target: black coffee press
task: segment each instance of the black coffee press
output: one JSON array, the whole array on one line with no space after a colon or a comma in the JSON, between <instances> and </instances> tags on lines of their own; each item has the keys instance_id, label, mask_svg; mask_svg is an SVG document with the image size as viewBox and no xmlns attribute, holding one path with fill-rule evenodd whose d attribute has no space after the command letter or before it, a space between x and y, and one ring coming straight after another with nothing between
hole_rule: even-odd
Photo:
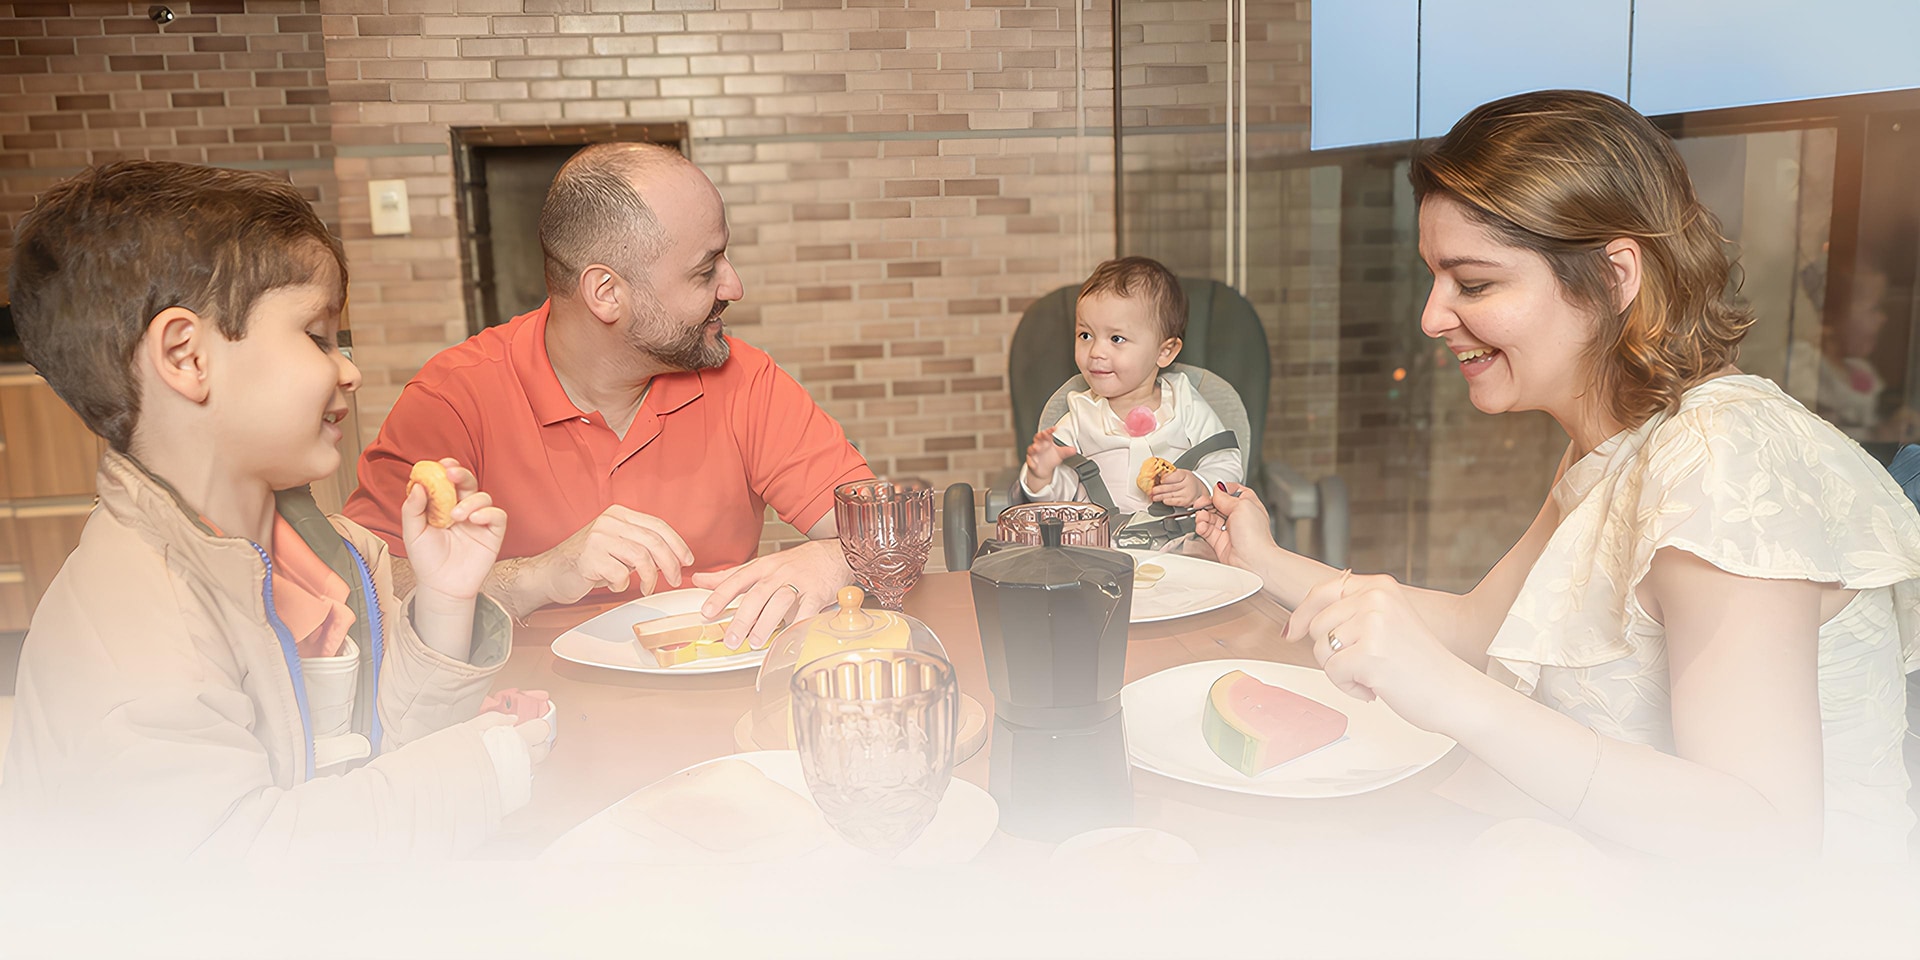
<instances>
[{"instance_id":1,"label":"black coffee press","mask_svg":"<svg viewBox=\"0 0 1920 960\"><path fill-rule=\"evenodd\" d=\"M1009 548L978 558L969 574L994 710L995 726L989 788L1002 807L1002 827L1015 835L1054 840L1094 827L1124 824L1131 816L1131 793L1120 712L1133 582L1133 560L1116 550L1060 545L1061 522L1049 519L1041 524L1042 545Z\"/></svg>"}]
</instances>

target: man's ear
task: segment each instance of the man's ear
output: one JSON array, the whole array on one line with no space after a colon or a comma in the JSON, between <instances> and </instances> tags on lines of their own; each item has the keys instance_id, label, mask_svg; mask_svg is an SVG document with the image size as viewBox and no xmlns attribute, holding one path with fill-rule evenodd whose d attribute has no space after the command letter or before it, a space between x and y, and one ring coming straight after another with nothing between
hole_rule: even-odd
<instances>
[{"instance_id":1,"label":"man's ear","mask_svg":"<svg viewBox=\"0 0 1920 960\"><path fill-rule=\"evenodd\" d=\"M602 323L610 324L620 321L623 316L622 305L626 295L625 281L610 267L597 263L590 265L582 271L579 282L581 300L592 315Z\"/></svg>"},{"instance_id":2,"label":"man's ear","mask_svg":"<svg viewBox=\"0 0 1920 960\"><path fill-rule=\"evenodd\" d=\"M1179 338L1169 338L1163 342L1157 358L1158 367L1164 368L1171 364L1179 354L1183 346L1183 340Z\"/></svg>"},{"instance_id":3,"label":"man's ear","mask_svg":"<svg viewBox=\"0 0 1920 960\"><path fill-rule=\"evenodd\" d=\"M205 402L210 392L207 337L220 335L213 325L193 311L183 307L170 307L155 315L150 322L137 354L148 373L156 382L195 404Z\"/></svg>"},{"instance_id":4,"label":"man's ear","mask_svg":"<svg viewBox=\"0 0 1920 960\"><path fill-rule=\"evenodd\" d=\"M1641 285L1643 263L1641 247L1637 241L1629 238L1617 238L1603 248L1611 268L1615 298L1616 313L1623 313L1637 298Z\"/></svg>"}]
</instances>

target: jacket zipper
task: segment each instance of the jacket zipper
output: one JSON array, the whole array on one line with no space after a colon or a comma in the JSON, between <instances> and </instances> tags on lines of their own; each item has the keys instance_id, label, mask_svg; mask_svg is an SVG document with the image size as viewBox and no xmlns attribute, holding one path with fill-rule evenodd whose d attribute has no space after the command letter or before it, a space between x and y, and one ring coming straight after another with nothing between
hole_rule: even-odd
<instances>
[{"instance_id":1,"label":"jacket zipper","mask_svg":"<svg viewBox=\"0 0 1920 960\"><path fill-rule=\"evenodd\" d=\"M274 566L268 554L260 545L249 540L265 567L265 576L262 589L266 615L277 636L293 684L304 749L304 762L299 781L304 782L312 777L314 763L314 741L312 736L308 698L296 643L289 630L279 616L272 595Z\"/></svg>"}]
</instances>

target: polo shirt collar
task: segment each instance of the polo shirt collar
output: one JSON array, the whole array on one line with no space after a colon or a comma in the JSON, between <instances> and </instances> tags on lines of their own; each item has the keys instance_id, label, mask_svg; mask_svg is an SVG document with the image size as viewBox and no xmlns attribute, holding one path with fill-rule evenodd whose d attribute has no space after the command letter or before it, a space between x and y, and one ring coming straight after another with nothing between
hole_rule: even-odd
<instances>
[{"instance_id":1,"label":"polo shirt collar","mask_svg":"<svg viewBox=\"0 0 1920 960\"><path fill-rule=\"evenodd\" d=\"M551 314L551 300L527 316L526 322L513 339L510 354L515 373L526 391L532 411L541 425L548 426L586 416L566 393L555 372L545 342L545 329ZM704 395L702 379L698 371L655 375L642 409L657 414L671 413Z\"/></svg>"}]
</instances>

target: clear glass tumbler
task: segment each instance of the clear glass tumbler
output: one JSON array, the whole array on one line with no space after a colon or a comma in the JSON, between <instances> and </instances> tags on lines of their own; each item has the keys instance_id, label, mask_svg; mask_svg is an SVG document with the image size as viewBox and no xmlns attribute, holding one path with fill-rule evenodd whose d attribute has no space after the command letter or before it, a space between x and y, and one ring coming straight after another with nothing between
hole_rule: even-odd
<instances>
[{"instance_id":1,"label":"clear glass tumbler","mask_svg":"<svg viewBox=\"0 0 1920 960\"><path fill-rule=\"evenodd\" d=\"M883 857L892 857L910 845L932 821L951 780L958 718L958 691L951 665L941 657L905 650L865 650L832 655L810 663L797 672L791 682L793 728L799 756L811 794L830 825L851 844Z\"/></svg>"}]
</instances>

